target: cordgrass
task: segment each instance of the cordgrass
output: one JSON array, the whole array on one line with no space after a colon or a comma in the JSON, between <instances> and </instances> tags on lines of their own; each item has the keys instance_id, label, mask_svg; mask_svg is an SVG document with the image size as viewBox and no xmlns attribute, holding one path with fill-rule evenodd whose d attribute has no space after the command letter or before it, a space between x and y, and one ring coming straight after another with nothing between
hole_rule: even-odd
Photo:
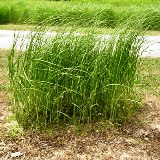
<instances>
[{"instance_id":1,"label":"cordgrass","mask_svg":"<svg viewBox=\"0 0 160 160\"><path fill-rule=\"evenodd\" d=\"M44 25L37 29L29 35L30 41L26 47L23 43L26 39L26 38L22 41L22 49L17 56L15 46L18 41L18 37L15 38L14 44L9 56L9 73L10 81L14 97L14 111L19 122L26 127L33 127L38 126L45 127L52 124L79 124L92 123L100 121L110 120L117 123L120 123L127 120L137 108L137 103L134 95L133 88L138 65L140 47L143 41L143 37L140 37L141 29L140 25L133 26L129 23L120 27L118 31L108 39L96 36L92 29L84 34L77 33L75 30L68 32L59 32L54 36L46 35L46 22ZM25 46L25 51L23 50Z\"/></svg>"},{"instance_id":2,"label":"cordgrass","mask_svg":"<svg viewBox=\"0 0 160 160\"><path fill-rule=\"evenodd\" d=\"M139 87L139 93L145 93L152 94L158 96L160 96L160 75L159 71L160 63L160 58L141 58L139 61L139 63L142 65L139 65L139 69L137 69L141 71L137 74L139 74L139 78L134 87L135 88ZM6 87L8 84L8 75L7 77L8 71L7 58L9 54L10 51L6 50L0 50L0 90L1 92L5 92L6 91Z\"/></svg>"},{"instance_id":3,"label":"cordgrass","mask_svg":"<svg viewBox=\"0 0 160 160\"><path fill-rule=\"evenodd\" d=\"M118 26L125 21L130 17L133 17L133 19L140 19L145 17L145 20L142 24L143 28L147 29L160 30L160 1L149 1L145 0L144 2L140 1L135 1L131 2L127 1L122 1L118 2L113 0L107 1L99 1L101 2L94 1L90 2L84 1L66 1L68 2L56 1L34 1L28 0L30 1L13 0L15 1L8 0L7 3L3 1L0 1L0 24L6 24L10 23L19 24L39 24L46 19L51 16L52 16L54 24L52 23L54 26L59 25L65 25L69 26L76 25L82 27L88 27L94 25L97 27L101 27L114 28Z\"/></svg>"}]
</instances>

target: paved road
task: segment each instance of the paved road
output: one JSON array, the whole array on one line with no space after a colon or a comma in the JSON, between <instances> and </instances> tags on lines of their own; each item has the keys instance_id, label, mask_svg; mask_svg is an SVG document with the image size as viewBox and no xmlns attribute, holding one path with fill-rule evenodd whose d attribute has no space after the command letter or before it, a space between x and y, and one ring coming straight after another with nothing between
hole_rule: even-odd
<instances>
[{"instance_id":1,"label":"paved road","mask_svg":"<svg viewBox=\"0 0 160 160\"><path fill-rule=\"evenodd\" d=\"M142 47L142 50L144 50L142 54L142 57L160 57L160 36L146 36L145 39L145 41ZM0 30L0 49L10 49L13 43L14 37L15 32L16 34L20 34L21 36L25 37L31 32L29 31L20 31L4 30ZM17 49L19 49L21 44L22 39L20 38L18 41ZM55 36L56 34L56 32L51 32L53 33L47 32L47 35L50 35ZM107 35L102 36L108 38L109 36ZM26 43L30 40L28 39L27 38L25 43Z\"/></svg>"}]
</instances>

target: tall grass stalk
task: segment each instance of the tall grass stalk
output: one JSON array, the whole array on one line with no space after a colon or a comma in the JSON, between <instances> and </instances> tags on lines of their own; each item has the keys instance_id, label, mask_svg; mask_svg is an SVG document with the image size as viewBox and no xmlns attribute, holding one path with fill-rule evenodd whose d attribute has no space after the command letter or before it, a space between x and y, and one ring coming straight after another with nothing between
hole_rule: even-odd
<instances>
[{"instance_id":1,"label":"tall grass stalk","mask_svg":"<svg viewBox=\"0 0 160 160\"><path fill-rule=\"evenodd\" d=\"M9 56L9 75L14 97L14 111L19 122L21 122L25 127L34 126L45 126L52 124L67 124L92 123L99 121L111 120L117 122L121 122L128 119L127 118L135 109L136 104L133 98L133 87L136 74L140 48L143 41L143 38L139 36L141 32L140 25L132 26L127 24L120 27L120 29L113 35L109 39L96 36L93 30L78 35L75 30L68 32L59 32L54 36L45 35L47 28L44 26L36 29L36 32L31 32L30 39L25 51L23 49L17 53L15 48L17 40L16 39Z\"/></svg>"}]
</instances>

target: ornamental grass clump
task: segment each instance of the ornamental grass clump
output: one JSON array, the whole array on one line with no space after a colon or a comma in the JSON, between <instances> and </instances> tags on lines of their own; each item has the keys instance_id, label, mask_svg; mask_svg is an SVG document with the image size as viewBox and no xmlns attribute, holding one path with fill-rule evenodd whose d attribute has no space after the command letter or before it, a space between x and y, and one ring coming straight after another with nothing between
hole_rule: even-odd
<instances>
[{"instance_id":1,"label":"ornamental grass clump","mask_svg":"<svg viewBox=\"0 0 160 160\"><path fill-rule=\"evenodd\" d=\"M130 114L135 110L136 103L133 97L133 87L136 75L139 56L139 52L143 39L139 36L140 32L137 27L127 27L131 25L127 25L122 28L114 35L109 37L105 36L96 36L93 31L82 33L78 33L74 31L68 32L58 32L55 34L48 34L45 27L41 27L29 35L29 40L27 45L22 42L21 49L17 54L16 47L18 39L15 38L15 42L9 56L9 69L10 83L12 88L14 100L14 111L19 122L26 127L32 126L33 127L37 126L46 127L52 124L79 124L92 123L100 121L110 120L114 122L121 122L127 119ZM23 41L27 41L25 37Z\"/></svg>"}]
</instances>

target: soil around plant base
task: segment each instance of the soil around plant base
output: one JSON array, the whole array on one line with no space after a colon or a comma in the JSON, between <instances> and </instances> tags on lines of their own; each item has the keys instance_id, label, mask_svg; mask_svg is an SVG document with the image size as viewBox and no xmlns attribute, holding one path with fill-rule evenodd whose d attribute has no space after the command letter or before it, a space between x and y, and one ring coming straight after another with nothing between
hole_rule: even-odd
<instances>
[{"instance_id":1,"label":"soil around plant base","mask_svg":"<svg viewBox=\"0 0 160 160\"><path fill-rule=\"evenodd\" d=\"M8 125L6 125L5 117L11 114L9 105L7 105L5 96L3 92L0 92L0 128L1 132L0 147L0 160L6 160L11 159L10 154L16 152L20 152L24 155L16 159L27 160L79 160L128 160L160 160L160 100L158 97L151 95L147 95L147 94L143 96L145 106L140 115L138 115L139 122L134 123L128 126L124 126L120 132L113 128L109 129L103 130L103 132L98 130L94 131L90 131L83 135L83 134L80 135L72 130L72 127L66 131L57 131L53 133L45 133L31 132L24 135L22 134L15 138L8 134Z\"/></svg>"}]
</instances>

